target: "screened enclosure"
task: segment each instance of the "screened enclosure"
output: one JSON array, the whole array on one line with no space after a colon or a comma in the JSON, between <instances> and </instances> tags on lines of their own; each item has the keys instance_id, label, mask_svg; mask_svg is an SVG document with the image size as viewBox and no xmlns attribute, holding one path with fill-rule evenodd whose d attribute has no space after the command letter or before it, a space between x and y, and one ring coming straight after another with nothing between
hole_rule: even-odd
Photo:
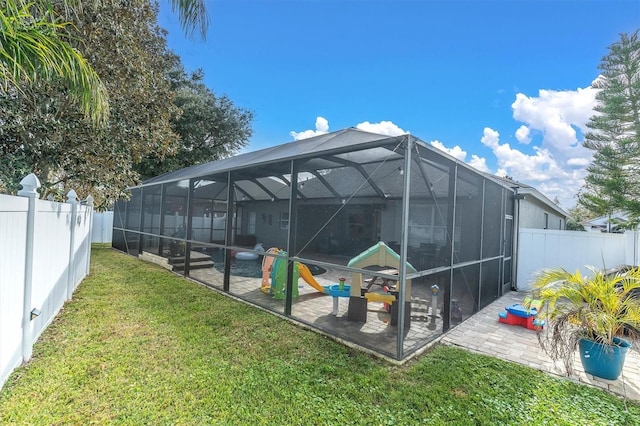
<instances>
[{"instance_id":1,"label":"screened enclosure","mask_svg":"<svg viewBox=\"0 0 640 426\"><path fill-rule=\"evenodd\" d=\"M334 132L172 172L149 180L131 190L131 199L117 202L114 214L113 246L122 251L155 262L219 290L301 322L327 334L400 361L511 289L514 194L511 188L441 152L410 135L392 137L351 129Z\"/></svg>"}]
</instances>

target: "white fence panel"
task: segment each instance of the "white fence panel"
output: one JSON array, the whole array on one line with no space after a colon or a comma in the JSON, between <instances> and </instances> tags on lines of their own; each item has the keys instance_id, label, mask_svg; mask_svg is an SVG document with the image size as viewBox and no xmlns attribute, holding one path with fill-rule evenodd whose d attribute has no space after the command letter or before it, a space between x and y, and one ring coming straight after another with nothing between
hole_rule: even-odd
<instances>
[{"instance_id":1,"label":"white fence panel","mask_svg":"<svg viewBox=\"0 0 640 426\"><path fill-rule=\"evenodd\" d=\"M72 204L52 202L45 200L36 200L36 217L34 233L34 254L33 271L32 306L36 307L41 310L42 314L31 322L33 335L38 336L58 312L66 299L67 282L69 273L69 260L70 226L72 211Z\"/></svg>"},{"instance_id":2,"label":"white fence panel","mask_svg":"<svg viewBox=\"0 0 640 426\"><path fill-rule=\"evenodd\" d=\"M192 218L192 239L199 241L223 241L225 237L226 218L222 217L199 217L197 216ZM112 239L114 212L110 211L108 212L94 212L93 217L92 234L91 243L111 243ZM166 235L170 236L178 232L184 223L186 223L186 218L182 216L170 215L165 215L165 230ZM145 214L144 222L146 227L159 227L160 219L160 215L156 214ZM211 229L213 220L213 232Z\"/></svg>"},{"instance_id":3,"label":"white fence panel","mask_svg":"<svg viewBox=\"0 0 640 426\"><path fill-rule=\"evenodd\" d=\"M578 270L585 274L590 273L586 266L593 266L597 268L610 268L622 264L628 264L627 249L627 237L623 234L592 233L573 231L530 229L520 229L518 236L518 248L517 285L519 290L528 290L537 271L548 268L563 268L571 272Z\"/></svg>"},{"instance_id":4,"label":"white fence panel","mask_svg":"<svg viewBox=\"0 0 640 426\"><path fill-rule=\"evenodd\" d=\"M28 202L27 198L0 195L0 388L14 368L22 362L21 344L22 340L22 317L24 294L23 289L25 266L26 232Z\"/></svg>"},{"instance_id":5,"label":"white fence panel","mask_svg":"<svg viewBox=\"0 0 640 426\"><path fill-rule=\"evenodd\" d=\"M91 205L64 203L33 199L33 221L31 221L29 194L35 195L36 185L18 197L0 195L0 388L14 369L23 361L28 361L31 356L32 345L70 297L77 286L89 272L91 229L93 209ZM20 183L33 182L39 186L36 177L31 175ZM33 236L29 237L32 228Z\"/></svg>"},{"instance_id":6,"label":"white fence panel","mask_svg":"<svg viewBox=\"0 0 640 426\"><path fill-rule=\"evenodd\" d=\"M94 211L93 217L93 221L91 239L92 243L112 243L113 219L113 211L108 211L99 213Z\"/></svg>"},{"instance_id":7,"label":"white fence panel","mask_svg":"<svg viewBox=\"0 0 640 426\"><path fill-rule=\"evenodd\" d=\"M73 289L74 291L83 279L90 271L90 262L93 210L91 206L81 205L78 209L76 221L75 244L74 266L72 269L75 273L73 283Z\"/></svg>"},{"instance_id":8,"label":"white fence panel","mask_svg":"<svg viewBox=\"0 0 640 426\"><path fill-rule=\"evenodd\" d=\"M640 254L639 249L640 231L635 230L633 231L626 231L624 235L625 235L627 244L626 246L627 258L625 264L632 265L640 265Z\"/></svg>"}]
</instances>

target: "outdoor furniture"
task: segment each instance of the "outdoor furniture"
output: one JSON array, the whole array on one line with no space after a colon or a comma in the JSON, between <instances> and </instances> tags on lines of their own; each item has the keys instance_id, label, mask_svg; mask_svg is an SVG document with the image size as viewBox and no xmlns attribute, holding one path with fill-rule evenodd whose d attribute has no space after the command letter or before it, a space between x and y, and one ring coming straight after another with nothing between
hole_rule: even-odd
<instances>
[{"instance_id":1,"label":"outdoor furniture","mask_svg":"<svg viewBox=\"0 0 640 426\"><path fill-rule=\"evenodd\" d=\"M400 272L396 269L387 269L385 270L375 271L377 275L373 275L372 278L363 281L367 284L366 290L369 291L374 284L382 286L389 286L389 282L391 281L395 282L396 281L379 275L393 275L397 276Z\"/></svg>"}]
</instances>

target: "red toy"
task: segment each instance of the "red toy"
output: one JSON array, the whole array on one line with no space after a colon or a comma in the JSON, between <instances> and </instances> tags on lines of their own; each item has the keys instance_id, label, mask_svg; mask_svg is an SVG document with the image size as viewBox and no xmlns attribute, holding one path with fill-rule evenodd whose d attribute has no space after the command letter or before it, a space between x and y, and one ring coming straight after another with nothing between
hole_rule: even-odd
<instances>
[{"instance_id":1,"label":"red toy","mask_svg":"<svg viewBox=\"0 0 640 426\"><path fill-rule=\"evenodd\" d=\"M520 304L515 304L505 308L506 310L499 313L499 322L511 325L518 325L533 330L541 329L545 325L545 321L537 319L538 308L534 306L528 309Z\"/></svg>"}]
</instances>

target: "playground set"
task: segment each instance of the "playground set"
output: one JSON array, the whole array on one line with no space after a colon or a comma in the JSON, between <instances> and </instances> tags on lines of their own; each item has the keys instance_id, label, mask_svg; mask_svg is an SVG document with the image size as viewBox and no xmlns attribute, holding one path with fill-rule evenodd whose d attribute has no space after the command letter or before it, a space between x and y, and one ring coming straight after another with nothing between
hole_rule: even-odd
<instances>
[{"instance_id":1,"label":"playground set","mask_svg":"<svg viewBox=\"0 0 640 426\"><path fill-rule=\"evenodd\" d=\"M398 275L400 256L383 242L379 242L350 260L348 266L354 268L363 268L371 266L391 268L372 272L372 278L364 280L362 273L356 272L351 273L351 284L345 284L346 278L340 278L338 283L326 285L319 284L307 266L299 262L294 262L293 275L294 284L301 278L309 285L319 292L333 297L333 308L332 313L335 317L338 313L339 298L349 298L349 305L347 319L350 321L367 322L368 304L374 302L383 303L385 310L391 314L391 325L397 325L397 313L396 304L398 288L396 283L392 288L391 279L383 277ZM285 299L285 288L287 273L286 252L276 248L270 248L262 259L262 274L261 291L278 300ZM405 322L407 329L410 324L410 316L411 280L407 280L406 288ZM380 286L382 291L371 291L372 286L378 282L381 278ZM298 288L296 284L293 288L292 297L298 297ZM407 271L415 273L414 267L407 263Z\"/></svg>"}]
</instances>

